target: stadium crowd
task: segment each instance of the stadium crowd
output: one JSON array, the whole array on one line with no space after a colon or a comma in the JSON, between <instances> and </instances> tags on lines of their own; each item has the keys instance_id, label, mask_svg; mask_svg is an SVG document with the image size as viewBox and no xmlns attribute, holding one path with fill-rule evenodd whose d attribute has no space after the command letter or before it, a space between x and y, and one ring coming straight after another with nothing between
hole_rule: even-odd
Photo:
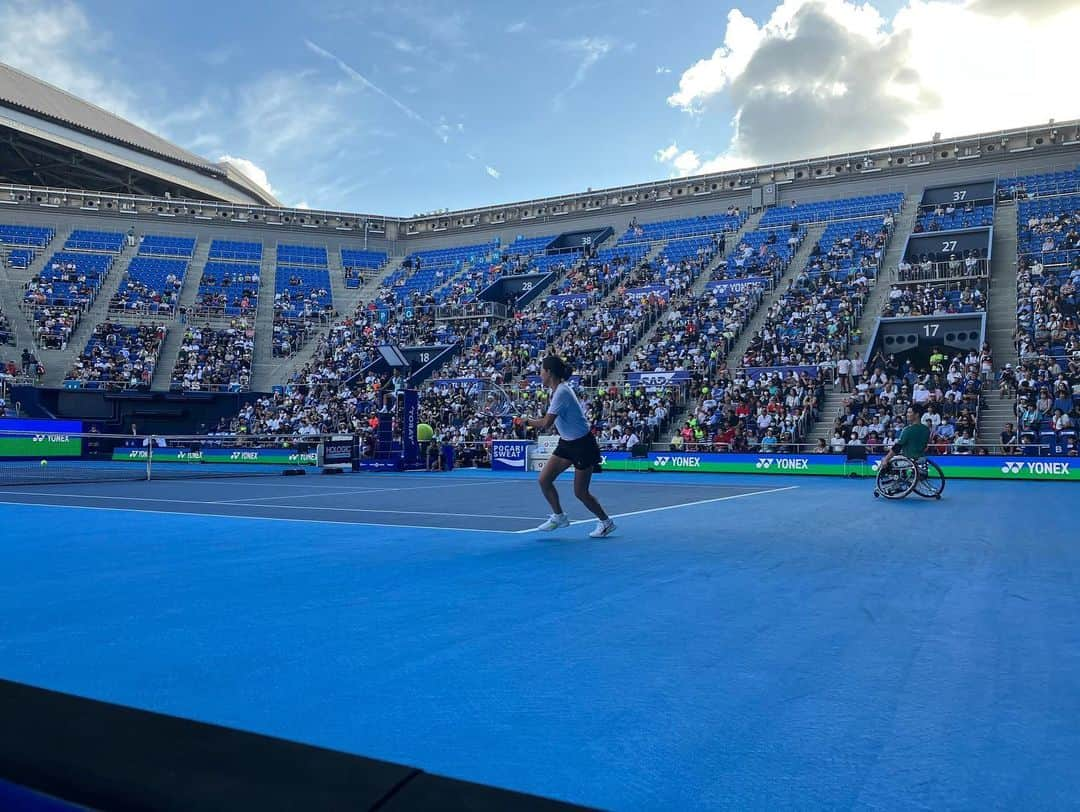
<instances>
[{"instance_id":1,"label":"stadium crowd","mask_svg":"<svg viewBox=\"0 0 1080 812\"><path fill-rule=\"evenodd\" d=\"M2 310L0 310L0 344L8 344L13 345L16 343L15 336L15 332L10 320Z\"/></svg>"},{"instance_id":2,"label":"stadium crowd","mask_svg":"<svg viewBox=\"0 0 1080 812\"><path fill-rule=\"evenodd\" d=\"M110 322L105 322L96 326L84 350L75 360L65 380L87 388L126 389L149 390L166 332L166 327L154 325L127 326Z\"/></svg>"},{"instance_id":3,"label":"stadium crowd","mask_svg":"<svg viewBox=\"0 0 1080 812\"><path fill-rule=\"evenodd\" d=\"M865 445L869 453L878 453L891 447L906 423L906 410L913 403L926 408L921 421L931 429L930 452L937 454L962 454L987 453L987 449L976 447L978 413L985 397L985 388L993 373L993 360L988 344L980 350L958 353L949 358L942 349L933 350L926 366L918 369L910 360L900 360L895 355L878 352L865 366L857 356L849 360L839 378L840 389L849 394L833 422L831 437L821 449L840 454L853 445Z\"/></svg>"},{"instance_id":4,"label":"stadium crowd","mask_svg":"<svg viewBox=\"0 0 1080 812\"><path fill-rule=\"evenodd\" d=\"M1045 445L1053 453L1071 455L1077 454L1077 425L1080 420L1080 333L1077 290L1080 280L1080 196L1036 200L1020 204L1018 212L1017 320L1015 338L1019 364L1001 369L999 377L1002 397L1013 398L1016 421L1002 434L1002 446L1012 448Z\"/></svg>"},{"instance_id":5,"label":"stadium crowd","mask_svg":"<svg viewBox=\"0 0 1080 812\"><path fill-rule=\"evenodd\" d=\"M170 382L170 389L184 391L248 391L251 381L251 367L254 349L254 329L245 319L234 319L228 327L219 329L208 326L188 326L184 334Z\"/></svg>"}]
</instances>

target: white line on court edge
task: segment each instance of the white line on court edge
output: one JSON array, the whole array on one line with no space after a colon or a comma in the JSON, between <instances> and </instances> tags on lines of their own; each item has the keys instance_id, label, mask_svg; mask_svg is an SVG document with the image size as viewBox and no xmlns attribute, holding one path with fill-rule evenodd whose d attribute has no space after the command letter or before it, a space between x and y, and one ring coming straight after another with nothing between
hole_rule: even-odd
<instances>
[{"instance_id":1,"label":"white line on court edge","mask_svg":"<svg viewBox=\"0 0 1080 812\"><path fill-rule=\"evenodd\" d=\"M456 487L473 487L462 483L451 485L431 485L412 488L362 488L342 490L325 488L319 488L314 491L302 494L293 494L278 496L265 496L223 500L213 502L217 504L237 504L256 501L264 501L313 497L320 497L325 495L336 496L352 493L363 495L392 492L409 492L427 489L440 489ZM289 486L293 487L307 487L305 486Z\"/></svg>"},{"instance_id":2,"label":"white line on court edge","mask_svg":"<svg viewBox=\"0 0 1080 812\"><path fill-rule=\"evenodd\" d=\"M420 486L416 488L383 488L358 485L352 487L341 485L322 485L309 479L301 484L295 481L289 483L240 481L241 478L234 478L228 481L237 486L271 488L291 488L304 487L330 492L351 492L389 490L409 490L429 488L472 487L478 482L486 482L492 484L535 483L535 479L514 479L498 480L494 478L488 479L484 477L471 477L471 481L433 484ZM205 478L178 478L151 479L152 482L173 483L184 483L185 485L204 486L220 488L223 479ZM373 485L380 481L402 481L407 475L382 475ZM408 481L422 481L431 482L431 477L410 477ZM365 478L377 476L369 474Z\"/></svg>"},{"instance_id":3,"label":"white line on court edge","mask_svg":"<svg viewBox=\"0 0 1080 812\"><path fill-rule=\"evenodd\" d=\"M516 519L542 522L544 517L443 512L363 508L324 507L257 504L246 503L238 504L228 501L198 500L185 500L169 498L110 496L63 493L52 496L74 499L149 502L173 504L216 505L243 507L262 507L280 510L304 510L402 515L409 516L415 515L499 519ZM41 492L0 491L1 494L43 496ZM20 502L14 504L49 504ZM208 514L189 514L181 512L185 515L210 515ZM263 518L261 517L242 517L246 518Z\"/></svg>"},{"instance_id":4,"label":"white line on court edge","mask_svg":"<svg viewBox=\"0 0 1080 812\"><path fill-rule=\"evenodd\" d=\"M513 534L515 531L447 527L434 525L417 525L371 522L352 522L327 520L203 513L149 509L55 504L0 501L0 504L28 507L38 507L119 512L138 512L152 514L233 519L242 520L339 525L358 528L375 526L379 527L413 529L433 531L446 531L476 533L487 533L505 535ZM204 502L200 504L211 504Z\"/></svg>"},{"instance_id":5,"label":"white line on court edge","mask_svg":"<svg viewBox=\"0 0 1080 812\"><path fill-rule=\"evenodd\" d=\"M746 497L787 491L798 488L799 486L782 487L702 500L692 502L646 509L611 515L611 518L619 518L677 509L717 502L737 499ZM573 526L596 521L595 518L572 520L569 525ZM517 534L522 534L538 532L537 528L523 530L511 531Z\"/></svg>"}]
</instances>

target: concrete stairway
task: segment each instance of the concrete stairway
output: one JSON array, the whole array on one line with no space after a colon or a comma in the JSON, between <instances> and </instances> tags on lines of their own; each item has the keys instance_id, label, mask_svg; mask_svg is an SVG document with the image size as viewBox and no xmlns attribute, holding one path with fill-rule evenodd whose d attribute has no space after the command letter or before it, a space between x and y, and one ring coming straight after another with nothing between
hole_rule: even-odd
<instances>
[{"instance_id":1,"label":"concrete stairway","mask_svg":"<svg viewBox=\"0 0 1080 812\"><path fill-rule=\"evenodd\" d=\"M254 387L256 391L268 391L271 386L284 384L294 372L302 367L312 359L318 346L320 337L326 335L334 324L352 315L360 302L369 302L374 299L382 283L400 264L400 258L392 258L381 270L366 273L363 286L356 288L346 288L339 253L330 257L330 273L335 306L338 316L330 325L321 325L311 332L309 340L297 351L287 358L274 358L270 352L270 365L262 370L263 376L253 381L265 388Z\"/></svg>"},{"instance_id":2,"label":"concrete stairway","mask_svg":"<svg viewBox=\"0 0 1080 812\"><path fill-rule=\"evenodd\" d=\"M713 272L726 262L743 237L747 234L756 230L766 210L760 210L750 215L737 232L727 234L724 251L719 254L709 263L695 282L691 290L693 295L697 295L703 292Z\"/></svg>"},{"instance_id":3,"label":"concrete stairway","mask_svg":"<svg viewBox=\"0 0 1080 812\"><path fill-rule=\"evenodd\" d=\"M901 212L896 218L893 234L883 259L882 266L877 279L869 293L857 326L865 342L872 338L874 326L879 319L890 289L890 280L894 278L906 244L906 239L912 231L916 218L918 203L921 198L921 193L906 196ZM818 438L830 439L835 418L843 408L843 402L849 395L841 391L839 386L827 386L823 403L819 404L819 419L808 433L804 443L814 446ZM866 343L851 347L853 352L863 354L867 348Z\"/></svg>"},{"instance_id":4,"label":"concrete stairway","mask_svg":"<svg viewBox=\"0 0 1080 812\"><path fill-rule=\"evenodd\" d=\"M1016 328L1017 292L1016 288L1017 228L1015 203L999 204L995 212L987 314L987 335L994 358L995 372L1008 363L1016 365L1018 358L1013 338ZM1002 400L996 381L985 395L985 406L980 412L977 443L992 446L994 451L1000 443L1000 434L1006 423L1014 423L1013 399Z\"/></svg>"},{"instance_id":5,"label":"concrete stairway","mask_svg":"<svg viewBox=\"0 0 1080 812\"><path fill-rule=\"evenodd\" d=\"M47 371L42 385L50 387L60 386L69 371L75 359L83 350L95 327L108 319L108 305L118 290L127 272L128 267L135 256L135 249L125 246L124 253L117 256L92 305L84 314L69 340L66 348L59 350L39 350L38 358L44 365Z\"/></svg>"},{"instance_id":6,"label":"concrete stairway","mask_svg":"<svg viewBox=\"0 0 1080 812\"><path fill-rule=\"evenodd\" d=\"M8 319L19 351L9 346L0 347L0 362L6 361L10 357L16 357L24 347L34 349L33 334L30 325L21 308L25 281L22 277L23 269L5 269L0 270L0 309ZM17 278L13 272L21 272Z\"/></svg>"},{"instance_id":7,"label":"concrete stairway","mask_svg":"<svg viewBox=\"0 0 1080 812\"><path fill-rule=\"evenodd\" d=\"M259 301L254 324L255 334L255 345L252 363L251 390L260 392L269 391L269 382L276 363L272 353L276 259L276 247L264 248L260 271Z\"/></svg>"},{"instance_id":8,"label":"concrete stairway","mask_svg":"<svg viewBox=\"0 0 1080 812\"><path fill-rule=\"evenodd\" d=\"M748 348L754 335L761 329L770 307L781 298L787 287L788 280L805 268L811 252L823 233L825 226L821 224L808 225L807 235L774 288L764 294L757 311L736 339L731 350L727 355L727 367L737 367L741 365L743 356Z\"/></svg>"},{"instance_id":9,"label":"concrete stairway","mask_svg":"<svg viewBox=\"0 0 1080 812\"><path fill-rule=\"evenodd\" d=\"M33 330L27 311L23 310L22 303L26 284L33 276L38 275L55 252L60 251L73 229L59 231L48 247L39 251L27 268L0 268L0 306L8 318L15 333L19 353L7 352L1 360L7 360L6 354L19 355L24 347L28 348L40 358L41 351L36 347Z\"/></svg>"},{"instance_id":10,"label":"concrete stairway","mask_svg":"<svg viewBox=\"0 0 1080 812\"><path fill-rule=\"evenodd\" d=\"M752 215L745 221L740 229L727 235L724 251L718 254L702 271L691 287L691 296L696 296L702 293L710 279L711 273L725 262L744 235L756 229L758 223L763 215L763 211ZM652 339L661 328L664 316L662 314L660 323L656 326L647 330L627 351L607 377L607 381L620 380L625 376L627 368L640 347ZM658 249L655 254L660 254Z\"/></svg>"},{"instance_id":11,"label":"concrete stairway","mask_svg":"<svg viewBox=\"0 0 1080 812\"><path fill-rule=\"evenodd\" d=\"M179 349L188 323L194 320L192 316L180 317L179 312L192 314L197 296L199 285L209 257L210 241L206 240L197 245L188 269L180 296L177 316L166 323L168 332L159 355L151 387L155 391L168 391L172 373L176 363Z\"/></svg>"}]
</instances>

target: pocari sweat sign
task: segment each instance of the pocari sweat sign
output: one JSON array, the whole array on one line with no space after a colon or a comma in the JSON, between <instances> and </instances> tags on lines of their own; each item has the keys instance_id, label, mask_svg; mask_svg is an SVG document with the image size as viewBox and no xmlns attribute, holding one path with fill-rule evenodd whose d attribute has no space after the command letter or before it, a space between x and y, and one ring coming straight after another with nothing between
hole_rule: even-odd
<instances>
[{"instance_id":1,"label":"pocari sweat sign","mask_svg":"<svg viewBox=\"0 0 1080 812\"><path fill-rule=\"evenodd\" d=\"M491 455L491 466L493 471L501 470L505 471L509 470L526 471L529 451L530 447L534 445L533 441L517 440L496 440L492 442Z\"/></svg>"}]
</instances>

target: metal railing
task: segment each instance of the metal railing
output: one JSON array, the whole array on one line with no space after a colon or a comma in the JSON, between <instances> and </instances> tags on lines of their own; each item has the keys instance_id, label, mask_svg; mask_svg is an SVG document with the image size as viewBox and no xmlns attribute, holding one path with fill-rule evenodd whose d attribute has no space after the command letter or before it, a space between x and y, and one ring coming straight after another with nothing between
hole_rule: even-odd
<instances>
[{"instance_id":1,"label":"metal railing","mask_svg":"<svg viewBox=\"0 0 1080 812\"><path fill-rule=\"evenodd\" d=\"M511 315L509 306L501 302L491 301L475 301L470 303L455 305L441 305L435 307L435 319L440 320L450 320L492 318L506 319Z\"/></svg>"},{"instance_id":2,"label":"metal railing","mask_svg":"<svg viewBox=\"0 0 1080 812\"><path fill-rule=\"evenodd\" d=\"M968 272L963 262L957 265L948 261L930 263L931 268L925 268L919 264L913 264L908 268L894 268L891 273L890 283L895 284L913 284L930 281L943 281L989 279L990 263L984 258L977 260L973 273Z\"/></svg>"}]
</instances>

